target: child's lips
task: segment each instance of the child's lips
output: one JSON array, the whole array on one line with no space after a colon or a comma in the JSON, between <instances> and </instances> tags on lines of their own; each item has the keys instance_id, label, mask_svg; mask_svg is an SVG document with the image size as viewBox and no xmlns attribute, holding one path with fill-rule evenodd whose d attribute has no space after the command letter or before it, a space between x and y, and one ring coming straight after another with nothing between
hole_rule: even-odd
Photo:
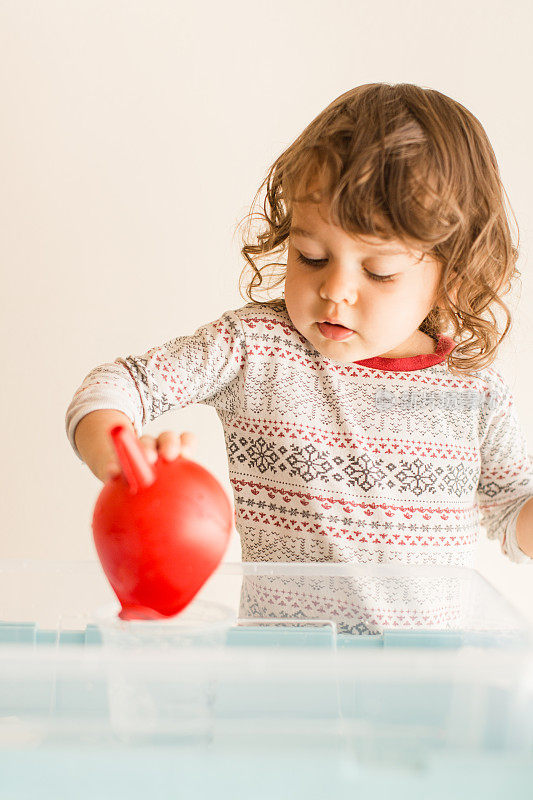
<instances>
[{"instance_id":1,"label":"child's lips","mask_svg":"<svg viewBox=\"0 0 533 800\"><path fill-rule=\"evenodd\" d=\"M326 338L338 341L344 340L352 336L355 332L352 330L341 325L324 322L322 323L316 323L322 335Z\"/></svg>"}]
</instances>

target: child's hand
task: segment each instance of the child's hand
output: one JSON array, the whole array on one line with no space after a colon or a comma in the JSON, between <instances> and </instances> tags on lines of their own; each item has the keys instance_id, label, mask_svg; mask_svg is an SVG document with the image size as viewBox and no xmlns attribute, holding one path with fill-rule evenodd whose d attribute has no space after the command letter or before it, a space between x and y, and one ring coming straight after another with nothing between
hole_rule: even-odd
<instances>
[{"instance_id":1,"label":"child's hand","mask_svg":"<svg viewBox=\"0 0 533 800\"><path fill-rule=\"evenodd\" d=\"M157 440L153 437L148 435L144 435L139 438L139 443L143 449L148 460L152 464L156 462L159 455L167 461L173 460L180 454L190 459L196 446L196 436L191 432L185 432L180 435L173 431L165 431L158 436ZM104 469L104 482L121 473L121 467L116 456L108 461Z\"/></svg>"}]
</instances>

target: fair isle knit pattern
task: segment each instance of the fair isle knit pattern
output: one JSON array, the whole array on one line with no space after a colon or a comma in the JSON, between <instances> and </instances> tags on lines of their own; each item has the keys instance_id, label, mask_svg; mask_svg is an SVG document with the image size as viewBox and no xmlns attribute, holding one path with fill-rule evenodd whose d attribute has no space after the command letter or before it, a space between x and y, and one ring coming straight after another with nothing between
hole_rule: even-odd
<instances>
[{"instance_id":1,"label":"fair isle knit pattern","mask_svg":"<svg viewBox=\"0 0 533 800\"><path fill-rule=\"evenodd\" d=\"M481 523L490 539L498 539L504 555L517 564L533 562L517 545L516 520L523 505L533 494L533 467L510 389L495 368L483 368L465 379L450 375L445 359L455 342L441 336L435 354L396 359L374 358L345 365L321 355L293 326L283 301L273 306L252 302L198 328L194 334L177 337L140 355L131 355L92 369L76 392L66 412L66 433L77 456L73 432L84 415L97 409L118 409L130 418L139 437L144 426L167 411L199 402L215 408L223 426L235 509L235 525L241 539L243 561L297 561L472 566Z\"/></svg>"},{"instance_id":2,"label":"fair isle knit pattern","mask_svg":"<svg viewBox=\"0 0 533 800\"><path fill-rule=\"evenodd\" d=\"M385 628L481 629L496 628L503 622L504 630L509 620L491 619L487 612L481 620L474 617L476 605L482 598L473 598L469 571L450 567L432 570L421 566L410 567L406 574L373 573L373 569L367 565L365 574L357 576L328 576L244 575L240 599L239 618L257 621L275 619L307 624L335 626L338 633L362 635L382 633Z\"/></svg>"}]
</instances>

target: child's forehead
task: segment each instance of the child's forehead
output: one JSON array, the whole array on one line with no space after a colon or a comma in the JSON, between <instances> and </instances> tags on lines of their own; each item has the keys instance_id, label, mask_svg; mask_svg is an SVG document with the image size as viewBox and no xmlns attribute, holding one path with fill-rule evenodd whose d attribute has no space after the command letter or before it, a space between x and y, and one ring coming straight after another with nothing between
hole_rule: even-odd
<instances>
[{"instance_id":1,"label":"child's forehead","mask_svg":"<svg viewBox=\"0 0 533 800\"><path fill-rule=\"evenodd\" d=\"M370 245L402 245L401 240L397 237L387 239L367 233L350 233L342 229L331 217L328 203L324 201L320 203L304 202L293 202L290 231L305 237L317 237L333 228L337 234L346 236L356 241L361 241Z\"/></svg>"}]
</instances>

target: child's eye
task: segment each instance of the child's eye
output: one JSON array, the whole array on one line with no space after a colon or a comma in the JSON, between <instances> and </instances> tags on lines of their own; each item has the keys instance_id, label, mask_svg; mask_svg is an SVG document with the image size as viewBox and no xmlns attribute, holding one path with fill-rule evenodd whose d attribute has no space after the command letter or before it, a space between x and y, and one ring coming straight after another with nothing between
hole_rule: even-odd
<instances>
[{"instance_id":1,"label":"child's eye","mask_svg":"<svg viewBox=\"0 0 533 800\"><path fill-rule=\"evenodd\" d=\"M323 265L326 261L326 259L309 259L302 255L304 254L298 253L298 260L303 263L309 265L314 266L318 266ZM393 275L385 276L378 275L369 271L365 267L364 271L371 279L380 282L389 282L394 280Z\"/></svg>"}]
</instances>

